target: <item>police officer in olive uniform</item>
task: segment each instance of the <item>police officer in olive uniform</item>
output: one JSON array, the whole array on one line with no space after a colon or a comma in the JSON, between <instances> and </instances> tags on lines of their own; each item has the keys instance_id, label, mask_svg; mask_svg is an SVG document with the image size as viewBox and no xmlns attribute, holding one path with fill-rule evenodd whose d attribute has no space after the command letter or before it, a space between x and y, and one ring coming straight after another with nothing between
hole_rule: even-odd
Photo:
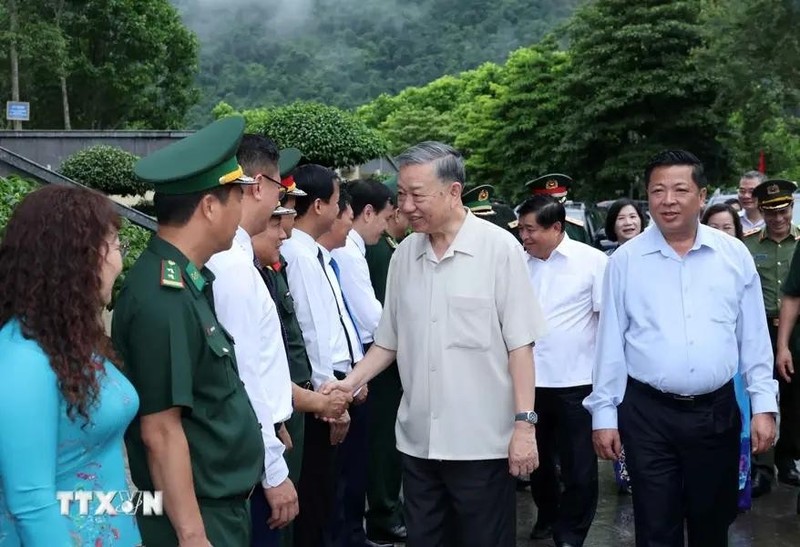
<instances>
[{"instance_id":1,"label":"police officer in olive uniform","mask_svg":"<svg viewBox=\"0 0 800 547\"><path fill-rule=\"evenodd\" d=\"M132 479L140 490L163 490L165 516L141 516L138 520L144 545L158 547L182 545L249 546L251 525L248 499L264 473L264 450L259 424L239 376L232 339L215 317L212 288L214 276L204 265L212 255L230 248L241 216L242 184L254 184L237 163L236 152L246 124L240 116L222 119L186 138L139 160L135 167L136 176L155 187L154 205L159 229L126 277L114 310L112 329L113 343L125 362L125 371L136 388L141 401L139 413L127 431L126 442Z\"/></svg>"},{"instance_id":2,"label":"police officer in olive uniform","mask_svg":"<svg viewBox=\"0 0 800 547\"><path fill-rule=\"evenodd\" d=\"M370 447L367 496L369 509L366 515L366 529L368 538L373 541L403 541L407 537L402 517L402 506L400 502L401 476L401 463L399 453L396 448L395 427L398 409L402 394L402 387L396 362L369 382L370 420L368 435ZM376 245L366 245L366 258L376 298L384 305L389 264L394 251L408 230L408 221L396 206L397 180L396 176L384 182L392 191L395 208L386 232Z\"/></svg>"},{"instance_id":3,"label":"police officer in olive uniform","mask_svg":"<svg viewBox=\"0 0 800 547\"><path fill-rule=\"evenodd\" d=\"M745 233L744 241L753 256L761 283L773 353L777 354L777 341L783 282L785 282L800 234L800 228L792 225L792 215L794 203L793 193L798 189L794 182L786 180L768 180L758 185L753 191L753 197L758 200L758 206L765 221L765 226ZM792 398L783 396L789 386L779 379L781 395L781 411L780 436L774 451L753 458L753 497L757 497L770 491L774 475L773 462L778 466L778 480L789 484L800 485L800 478L794 468L793 458L787 447L791 439L800 435L800 416L793 416L786 402ZM800 325L796 325L792 330L790 347L800 349Z\"/></svg>"},{"instance_id":4,"label":"police officer in olive uniform","mask_svg":"<svg viewBox=\"0 0 800 547\"><path fill-rule=\"evenodd\" d=\"M525 187L529 190L531 195L537 195L541 194L550 195L557 199L562 203L566 202L569 189L573 182L569 176L561 174L548 174L529 181L525 183ZM579 241L591 245L592 241L586 228L583 223L567 215L566 220L565 231L570 238L575 241Z\"/></svg>"}]
</instances>

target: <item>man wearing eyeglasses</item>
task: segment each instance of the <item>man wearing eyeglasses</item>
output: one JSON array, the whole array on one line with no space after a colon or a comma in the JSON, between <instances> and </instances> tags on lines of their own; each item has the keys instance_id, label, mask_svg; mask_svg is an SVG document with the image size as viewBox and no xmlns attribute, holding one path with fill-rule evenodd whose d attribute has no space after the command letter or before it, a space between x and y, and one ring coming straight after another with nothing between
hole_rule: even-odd
<instances>
[{"instance_id":1,"label":"man wearing eyeglasses","mask_svg":"<svg viewBox=\"0 0 800 547\"><path fill-rule=\"evenodd\" d=\"M739 183L738 196L742 209L739 214L741 221L743 230L745 233L760 229L764 227L765 223L756 198L753 194L754 189L760 184L766 180L766 176L762 173L758 171L750 171L743 174Z\"/></svg>"},{"instance_id":2,"label":"man wearing eyeglasses","mask_svg":"<svg viewBox=\"0 0 800 547\"><path fill-rule=\"evenodd\" d=\"M260 423L265 451L265 474L261 481L262 490L257 489L251 498L252 544L262 547L278 547L280 543L280 529L286 526L297 516L299 509L297 491L288 476L288 468L283 455L285 447L277 435L282 426L292 415L292 386L287 357L282 338L280 322L275 304L254 263L252 237L264 231L285 190L280 181L279 154L275 143L268 138L256 135L245 135L238 148L237 158L245 173L256 181L244 191L241 218L231 249L212 256L207 265L215 275L214 302L219 321L235 340L234 348L241 378Z\"/></svg>"}]
</instances>

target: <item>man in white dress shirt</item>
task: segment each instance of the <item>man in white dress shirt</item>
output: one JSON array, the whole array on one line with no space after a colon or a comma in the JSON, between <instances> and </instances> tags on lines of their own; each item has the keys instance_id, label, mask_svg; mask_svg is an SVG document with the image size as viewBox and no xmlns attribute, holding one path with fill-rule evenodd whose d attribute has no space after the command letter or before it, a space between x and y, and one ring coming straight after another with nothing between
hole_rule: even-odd
<instances>
[{"instance_id":1,"label":"man in white dress shirt","mask_svg":"<svg viewBox=\"0 0 800 547\"><path fill-rule=\"evenodd\" d=\"M583 544L595 514L598 497L597 456L593 453L591 415L582 407L582 401L592 390L591 380L596 347L596 337L603 277L607 261L605 253L583 243L571 240L565 231L566 213L564 206L552 196L538 195L525 201L519 208L519 233L528 256L528 268L530 279L549 326L549 333L537 342L534 351L536 374L536 411L540 419L536 431L541 466L531 474L531 492L538 508L537 521L531 533L531 539L542 539L553 536L557 546L579 546ZM562 494L556 470L556 456L561 463Z\"/></svg>"},{"instance_id":2,"label":"man in white dress shirt","mask_svg":"<svg viewBox=\"0 0 800 547\"><path fill-rule=\"evenodd\" d=\"M372 343L382 310L371 283L366 256L366 246L377 243L387 226L388 218L393 212L391 191L382 183L372 180L358 180L347 183L345 187L350 200L351 209L347 214L352 216L352 226L344 241L338 241L339 234L334 229L317 241L329 249L341 273L339 279L348 311L357 327L360 340L366 350ZM349 546L369 545L363 525L369 461L369 401L351 408L351 423L349 432L340 452L340 456L345 466L342 473L346 486L343 499L344 517L344 545ZM359 396L366 395L363 389Z\"/></svg>"},{"instance_id":3,"label":"man in white dress shirt","mask_svg":"<svg viewBox=\"0 0 800 547\"><path fill-rule=\"evenodd\" d=\"M214 305L221 324L233 337L239 373L260 423L265 446L265 477L262 482L263 493L255 492L251 500L253 524L253 545L279 547L279 531L296 517L299 510L297 493L288 475L288 470L283 456L284 446L277 436L278 425L289 419L292 413L291 382L286 354L282 342L280 322L275 305L255 266L251 237L263 231L273 211L277 207L282 189L278 164L278 150L272 140L256 135L244 135L237 153L237 159L247 175L256 179L257 184L245 189L242 204L242 216L231 249L212 256L207 265L216 277L214 288Z\"/></svg>"},{"instance_id":4,"label":"man in white dress shirt","mask_svg":"<svg viewBox=\"0 0 800 547\"><path fill-rule=\"evenodd\" d=\"M767 179L765 175L758 171L748 171L742 175L739 183L738 196L742 209L739 213L740 219L742 224L742 228L745 233L764 228L765 222L757 200L753 193L754 189Z\"/></svg>"},{"instance_id":5,"label":"man in white dress shirt","mask_svg":"<svg viewBox=\"0 0 800 547\"><path fill-rule=\"evenodd\" d=\"M679 151L665 151L652 158L643 175L654 225L618 249L610 258L604 280L593 391L583 404L592 413L594 450L605 459L617 459L624 442L626 463L631 478L637 546L683 546L686 527L689 546L727 546L729 527L737 515L741 422L732 380L737 370L742 376L752 404L751 441L754 454L766 451L774 442L777 384L773 378L773 358L759 276L750 253L741 241L698 222L705 198L707 182L702 163L692 153Z\"/></svg>"},{"instance_id":6,"label":"man in white dress shirt","mask_svg":"<svg viewBox=\"0 0 800 547\"><path fill-rule=\"evenodd\" d=\"M286 262L287 281L294 301L297 320L301 328L312 370L311 382L315 391L319 391L325 384L336 380L336 374L343 375L351 371L350 357L337 312L338 307L325 269L323 251L317 242L318 237L330 231L339 214L339 179L333 171L319 165L307 164L296 168L291 174L298 188L305 192L306 196L297 196L294 207L297 213L292 235L282 246L282 255ZM299 489L300 502L303 509L295 524L295 545L324 545L326 529L333 507L334 482L333 469L334 448L344 440L349 426L349 413L345 412L339 421L328 423L309 413L306 417L304 454Z\"/></svg>"}]
</instances>

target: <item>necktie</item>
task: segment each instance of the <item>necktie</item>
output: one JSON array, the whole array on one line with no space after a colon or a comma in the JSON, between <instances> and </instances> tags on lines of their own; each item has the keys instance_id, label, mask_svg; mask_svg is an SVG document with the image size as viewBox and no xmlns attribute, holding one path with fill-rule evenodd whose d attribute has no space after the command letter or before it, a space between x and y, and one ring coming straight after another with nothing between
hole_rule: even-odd
<instances>
[{"instance_id":1,"label":"necktie","mask_svg":"<svg viewBox=\"0 0 800 547\"><path fill-rule=\"evenodd\" d=\"M338 304L338 300L336 297L336 292L325 268L325 265L321 249L319 249L317 257L323 270L323 273L330 286L334 299L342 328L344 332L349 354L351 359L351 364L355 364L354 357L353 348L341 311ZM336 270L333 270L337 278L337 285L338 283L338 275L336 275ZM344 302L344 296L342 292L342 298ZM340 289L341 294L341 287L339 283Z\"/></svg>"},{"instance_id":2,"label":"necktie","mask_svg":"<svg viewBox=\"0 0 800 547\"><path fill-rule=\"evenodd\" d=\"M340 270L337 263L333 257L331 257L330 262L331 267L333 270L339 284L340 290L345 308L348 315L354 328L357 339L362 348L363 353L363 344L360 339L360 335L358 333L357 327L343 290L341 288L341 283Z\"/></svg>"}]
</instances>

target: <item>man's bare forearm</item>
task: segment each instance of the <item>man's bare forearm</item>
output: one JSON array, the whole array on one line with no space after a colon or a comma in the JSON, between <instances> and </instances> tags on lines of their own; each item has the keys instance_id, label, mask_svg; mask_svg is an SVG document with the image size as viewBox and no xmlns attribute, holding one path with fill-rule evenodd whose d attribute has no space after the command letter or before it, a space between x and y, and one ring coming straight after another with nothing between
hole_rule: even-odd
<instances>
[{"instance_id":1,"label":"man's bare forearm","mask_svg":"<svg viewBox=\"0 0 800 547\"><path fill-rule=\"evenodd\" d=\"M788 348L791 333L795 326L797 321L798 313L800 313L800 297L793 297L784 295L781 301L781 305L779 315L779 323L776 344L777 348Z\"/></svg>"},{"instance_id":2,"label":"man's bare forearm","mask_svg":"<svg viewBox=\"0 0 800 547\"><path fill-rule=\"evenodd\" d=\"M317 413L324 412L326 405L324 396L313 391L305 389L295 384L292 384L292 390L293 406L294 410L298 412Z\"/></svg>"},{"instance_id":3,"label":"man's bare forearm","mask_svg":"<svg viewBox=\"0 0 800 547\"><path fill-rule=\"evenodd\" d=\"M396 359L396 352L391 350L386 349L377 345L372 345L363 359L359 361L347 378L348 383L352 385L354 391L359 389L388 367Z\"/></svg>"},{"instance_id":4,"label":"man's bare forearm","mask_svg":"<svg viewBox=\"0 0 800 547\"><path fill-rule=\"evenodd\" d=\"M194 488L189 447L180 419L180 409L171 410L142 418L142 437L147 450L147 455L150 472L155 488L163 492L164 500L164 508L179 540L205 539L205 531Z\"/></svg>"},{"instance_id":5,"label":"man's bare forearm","mask_svg":"<svg viewBox=\"0 0 800 547\"><path fill-rule=\"evenodd\" d=\"M535 396L535 377L532 351L532 347L528 345L516 349L508 353L508 362L509 372L511 376L514 394L515 413L534 410Z\"/></svg>"}]
</instances>

